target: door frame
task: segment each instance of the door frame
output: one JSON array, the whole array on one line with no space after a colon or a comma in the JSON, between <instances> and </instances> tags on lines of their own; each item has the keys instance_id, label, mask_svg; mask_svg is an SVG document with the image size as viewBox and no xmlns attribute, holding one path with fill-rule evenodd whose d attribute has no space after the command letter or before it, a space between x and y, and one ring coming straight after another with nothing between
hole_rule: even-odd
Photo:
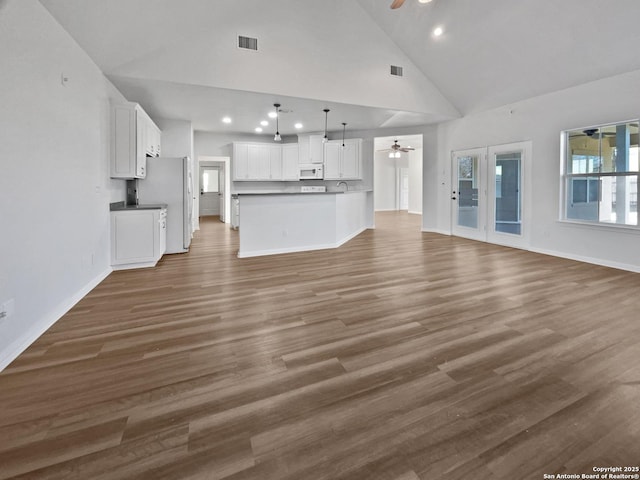
<instances>
[{"instance_id":1,"label":"door frame","mask_svg":"<svg viewBox=\"0 0 640 480\"><path fill-rule=\"evenodd\" d=\"M224 219L224 223L230 223L231 215L231 185L230 162L230 157L226 156L208 156L200 155L198 158L198 166L224 165L224 206L225 210ZM194 196L197 198L198 206L197 212L199 213L199 206L200 178L198 174L197 190L198 194Z\"/></svg>"},{"instance_id":2,"label":"door frame","mask_svg":"<svg viewBox=\"0 0 640 480\"><path fill-rule=\"evenodd\" d=\"M455 202L451 212L451 231L453 235L476 240L487 241L486 224L486 212L487 208L486 203L487 194L486 181L486 165L487 147L476 148L454 151L451 152L451 166L452 180L451 199ZM473 157L478 156L477 178L478 194L477 223L477 228L458 225L459 199L458 159L462 157Z\"/></svg>"},{"instance_id":3,"label":"door frame","mask_svg":"<svg viewBox=\"0 0 640 480\"><path fill-rule=\"evenodd\" d=\"M478 174L478 229L458 225L458 202L451 208L451 234L457 236L516 248L529 249L531 227L532 183L532 163L533 153L532 140L461 150L451 151L451 200L458 200L458 165L456 160L460 157L477 155L479 159ZM496 161L496 155L517 152L521 153L520 177L521 231L519 235L509 233L497 232L495 228Z\"/></svg>"},{"instance_id":4,"label":"door frame","mask_svg":"<svg viewBox=\"0 0 640 480\"><path fill-rule=\"evenodd\" d=\"M221 212L220 205L220 197L224 192L221 176L224 176L224 165L209 165L199 164L199 180L200 188L199 192L200 197L199 208L199 216L224 216L224 212ZM203 179L203 174L205 170L213 170L217 171L218 179L218 192L203 192L203 187L202 183ZM217 204L217 208L206 211L215 211L218 213L211 213L203 214L203 202L202 200L203 196L208 194L215 194Z\"/></svg>"},{"instance_id":5,"label":"door frame","mask_svg":"<svg viewBox=\"0 0 640 480\"><path fill-rule=\"evenodd\" d=\"M532 145L531 140L492 146L487 148L488 188L487 196L489 200L487 203L489 207L487 213L487 241L496 244L518 248L528 249L531 227L531 197ZM521 231L519 235L495 231L495 211L496 179L496 155L520 152L520 209Z\"/></svg>"}]
</instances>

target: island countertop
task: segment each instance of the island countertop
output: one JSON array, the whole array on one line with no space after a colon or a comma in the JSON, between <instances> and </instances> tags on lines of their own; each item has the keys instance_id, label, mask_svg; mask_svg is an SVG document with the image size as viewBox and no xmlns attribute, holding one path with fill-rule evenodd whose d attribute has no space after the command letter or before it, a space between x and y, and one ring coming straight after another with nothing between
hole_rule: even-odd
<instances>
[{"instance_id":1,"label":"island countertop","mask_svg":"<svg viewBox=\"0 0 640 480\"><path fill-rule=\"evenodd\" d=\"M232 197L252 195L314 195L341 194L364 193L371 192L371 189L363 189L361 190L338 190L319 192L283 191L263 191L241 192L236 192L231 195Z\"/></svg>"},{"instance_id":2,"label":"island countertop","mask_svg":"<svg viewBox=\"0 0 640 480\"><path fill-rule=\"evenodd\" d=\"M325 249L336 248L353 238L366 229L373 227L373 221L367 214L373 204L372 191L362 190L315 192L286 191L236 192L235 200L238 204L239 214L239 235L240 245L238 257L246 257Z\"/></svg>"}]
</instances>

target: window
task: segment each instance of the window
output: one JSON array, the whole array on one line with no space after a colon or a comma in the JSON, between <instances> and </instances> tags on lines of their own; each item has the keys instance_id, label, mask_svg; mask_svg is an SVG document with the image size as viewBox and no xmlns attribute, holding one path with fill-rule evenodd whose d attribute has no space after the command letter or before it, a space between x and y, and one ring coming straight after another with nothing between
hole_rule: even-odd
<instances>
[{"instance_id":1,"label":"window","mask_svg":"<svg viewBox=\"0 0 640 480\"><path fill-rule=\"evenodd\" d=\"M631 226L638 226L637 201L637 188L639 171L639 130L637 121L633 121L584 129L563 132L565 148L563 159L565 172L563 180L565 204L563 219L579 221L601 224L615 224Z\"/></svg>"},{"instance_id":2,"label":"window","mask_svg":"<svg viewBox=\"0 0 640 480\"><path fill-rule=\"evenodd\" d=\"M205 168L202 172L202 193L219 193L219 170L216 168Z\"/></svg>"}]
</instances>

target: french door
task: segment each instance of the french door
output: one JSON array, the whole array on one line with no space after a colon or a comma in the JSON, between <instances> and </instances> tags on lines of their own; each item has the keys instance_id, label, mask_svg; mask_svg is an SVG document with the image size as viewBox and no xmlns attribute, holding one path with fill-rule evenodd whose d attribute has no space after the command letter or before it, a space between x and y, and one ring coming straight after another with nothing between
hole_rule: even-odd
<instances>
[{"instance_id":1,"label":"french door","mask_svg":"<svg viewBox=\"0 0 640 480\"><path fill-rule=\"evenodd\" d=\"M527 196L531 190L526 185L530 181L531 141L452 152L452 233L458 236L526 249L528 245L528 227L527 222L530 205Z\"/></svg>"},{"instance_id":2,"label":"french door","mask_svg":"<svg viewBox=\"0 0 640 480\"><path fill-rule=\"evenodd\" d=\"M486 240L485 222L486 202L486 148L475 149L453 152L452 157L453 162L452 167L453 186L452 193L453 206L452 233L457 236L479 240Z\"/></svg>"}]
</instances>

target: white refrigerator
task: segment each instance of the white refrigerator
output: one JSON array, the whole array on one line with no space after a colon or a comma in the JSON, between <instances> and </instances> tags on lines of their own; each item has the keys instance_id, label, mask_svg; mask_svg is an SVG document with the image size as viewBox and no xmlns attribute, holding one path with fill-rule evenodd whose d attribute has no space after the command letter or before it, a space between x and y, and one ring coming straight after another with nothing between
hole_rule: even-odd
<instances>
[{"instance_id":1,"label":"white refrigerator","mask_svg":"<svg viewBox=\"0 0 640 480\"><path fill-rule=\"evenodd\" d=\"M167 243L166 253L183 253L188 251L192 236L192 219L193 203L191 161L188 157L155 157L147 158L147 169L146 178L138 180L137 192L139 204L155 204L162 203L167 204Z\"/></svg>"}]
</instances>

